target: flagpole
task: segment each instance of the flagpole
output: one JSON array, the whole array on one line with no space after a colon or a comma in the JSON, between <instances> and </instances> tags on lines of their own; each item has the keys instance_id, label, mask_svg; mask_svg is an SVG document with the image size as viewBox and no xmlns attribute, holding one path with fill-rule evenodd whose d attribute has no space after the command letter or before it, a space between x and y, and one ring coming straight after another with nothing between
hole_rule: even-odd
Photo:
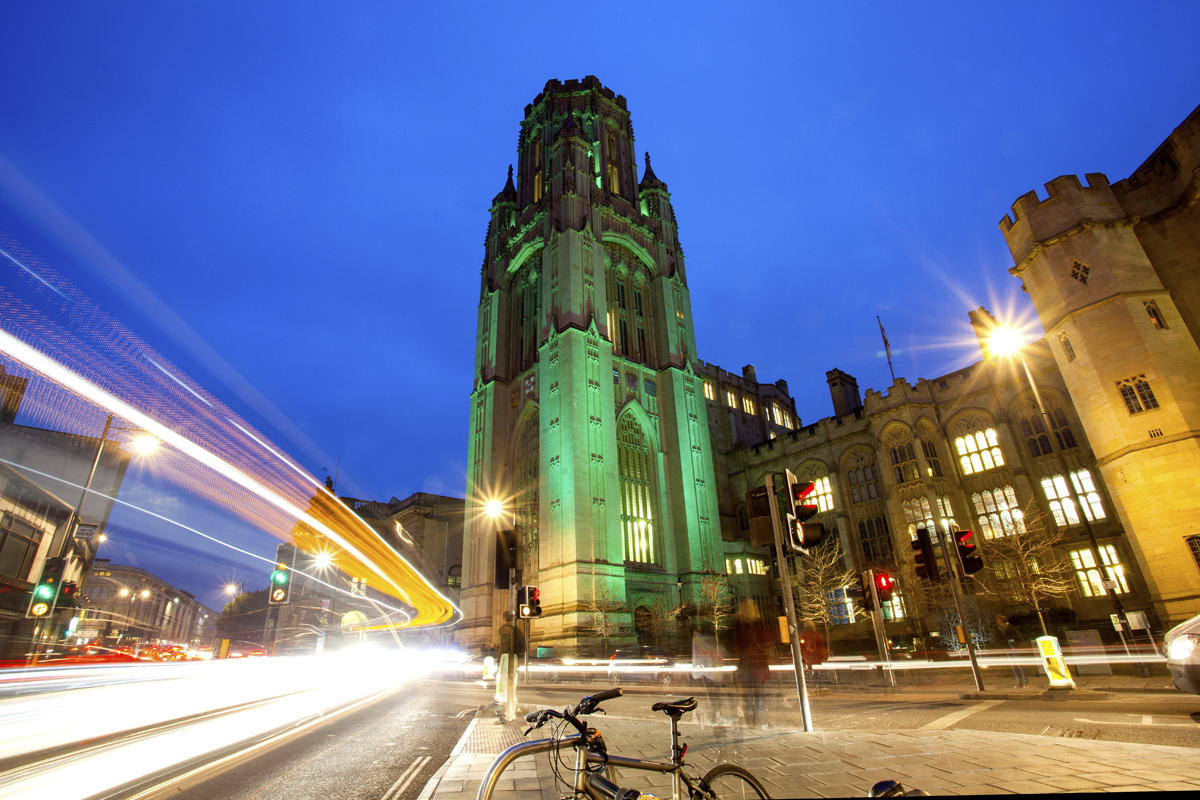
<instances>
[{"instance_id":1,"label":"flagpole","mask_svg":"<svg viewBox=\"0 0 1200 800\"><path fill-rule=\"evenodd\" d=\"M895 383L895 376L890 349L890 346L879 316L877 316L877 320L885 348L885 351L893 383Z\"/></svg>"}]
</instances>

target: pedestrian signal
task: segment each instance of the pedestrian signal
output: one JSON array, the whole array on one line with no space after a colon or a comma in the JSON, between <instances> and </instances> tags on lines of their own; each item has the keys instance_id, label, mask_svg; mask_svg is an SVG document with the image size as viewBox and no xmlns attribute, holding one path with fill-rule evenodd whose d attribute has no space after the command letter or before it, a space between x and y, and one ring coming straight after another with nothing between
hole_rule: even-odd
<instances>
[{"instance_id":1,"label":"pedestrian signal","mask_svg":"<svg viewBox=\"0 0 1200 800\"><path fill-rule=\"evenodd\" d=\"M983 566L983 560L977 553L977 546L969 540L974 536L971 530L953 532L959 562L964 575L969 575L979 571Z\"/></svg>"}]
</instances>

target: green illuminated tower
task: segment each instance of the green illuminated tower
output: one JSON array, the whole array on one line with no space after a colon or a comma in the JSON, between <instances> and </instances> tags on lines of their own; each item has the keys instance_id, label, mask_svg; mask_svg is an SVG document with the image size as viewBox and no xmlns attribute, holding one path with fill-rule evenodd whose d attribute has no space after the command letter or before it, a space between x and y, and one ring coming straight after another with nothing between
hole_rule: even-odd
<instances>
[{"instance_id":1,"label":"green illuminated tower","mask_svg":"<svg viewBox=\"0 0 1200 800\"><path fill-rule=\"evenodd\" d=\"M639 184L633 132L625 100L589 76L581 81L550 81L525 112L519 139L516 172L493 201L481 277L474 384L471 400L462 603L465 616L459 641L467 646L496 643L509 595L494 588L496 529L518 525L526 544L524 583L540 586L544 615L533 623L533 643L599 649L618 622L627 633L632 610L687 598L698 570L723 560L712 452L701 379L695 374L695 344L685 267L667 187L647 165ZM482 511L488 499L504 500L507 515L495 520Z\"/></svg>"}]
</instances>

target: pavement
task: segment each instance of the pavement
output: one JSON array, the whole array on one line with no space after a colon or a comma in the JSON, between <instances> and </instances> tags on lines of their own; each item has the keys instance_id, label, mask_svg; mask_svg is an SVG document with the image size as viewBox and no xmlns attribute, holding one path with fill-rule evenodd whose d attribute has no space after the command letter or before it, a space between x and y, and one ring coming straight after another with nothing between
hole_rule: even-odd
<instances>
[{"instance_id":1,"label":"pavement","mask_svg":"<svg viewBox=\"0 0 1200 800\"><path fill-rule=\"evenodd\" d=\"M915 730L798 732L790 730L758 730L682 722L682 740L690 745L686 760L694 774L703 774L716 763L735 762L751 770L776 798L864 797L876 781L891 779L934 795L1138 791L1200 791L1200 749L976 730L950 729L952 713L942 724ZM486 770L500 752L521 740L525 723L500 721L494 707L481 709L446 761L425 786L418 800L468 800L474 798ZM670 746L667 718L653 720L594 716L590 722L601 730L612 752L624 756L663 760ZM513 764L498 783L495 800L556 800L567 788L556 782L546 756ZM1076 677L1080 691L1138 693L1175 692L1169 678L1118 676ZM879 689L896 694L971 694L976 689L969 673L962 678ZM631 773L621 783L664 798L671 795L670 777L649 773ZM1046 690L1043 678L1041 687L1005 690L1002 694L1035 697ZM627 692L664 694L662 688L630 686ZM832 693L862 692L865 687L828 687Z\"/></svg>"}]
</instances>

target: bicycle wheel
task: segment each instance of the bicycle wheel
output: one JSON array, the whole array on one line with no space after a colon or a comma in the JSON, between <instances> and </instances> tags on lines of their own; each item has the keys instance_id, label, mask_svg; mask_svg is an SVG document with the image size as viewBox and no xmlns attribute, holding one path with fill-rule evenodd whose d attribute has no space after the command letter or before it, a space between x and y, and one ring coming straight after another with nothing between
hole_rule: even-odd
<instances>
[{"instance_id":1,"label":"bicycle wheel","mask_svg":"<svg viewBox=\"0 0 1200 800\"><path fill-rule=\"evenodd\" d=\"M708 772L701 780L702 788L707 790L715 800L748 800L753 797L762 800L770 800L769 795L761 783L746 769L735 764L720 764ZM693 793L693 798L698 798L702 795Z\"/></svg>"}]
</instances>

